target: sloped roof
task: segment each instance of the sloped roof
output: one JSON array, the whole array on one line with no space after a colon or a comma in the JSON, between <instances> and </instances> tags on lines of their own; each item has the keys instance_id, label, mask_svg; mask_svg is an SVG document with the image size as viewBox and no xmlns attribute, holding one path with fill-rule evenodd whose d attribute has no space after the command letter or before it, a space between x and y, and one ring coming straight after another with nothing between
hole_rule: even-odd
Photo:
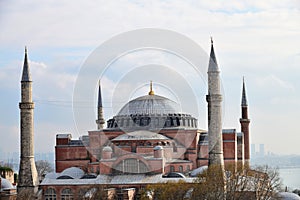
<instances>
[{"instance_id":1,"label":"sloped roof","mask_svg":"<svg viewBox=\"0 0 300 200\"><path fill-rule=\"evenodd\" d=\"M96 184L115 185L120 185L124 184L128 185L133 184L147 184L160 183L170 181L175 181L184 180L184 181L192 183L194 180L194 178L167 178L167 179L162 177L162 174L149 175L143 174L130 174L126 175L117 175L113 176L109 175L98 175L96 179L75 179L77 180L71 179L57 179L45 178L40 185L92 185Z\"/></svg>"}]
</instances>

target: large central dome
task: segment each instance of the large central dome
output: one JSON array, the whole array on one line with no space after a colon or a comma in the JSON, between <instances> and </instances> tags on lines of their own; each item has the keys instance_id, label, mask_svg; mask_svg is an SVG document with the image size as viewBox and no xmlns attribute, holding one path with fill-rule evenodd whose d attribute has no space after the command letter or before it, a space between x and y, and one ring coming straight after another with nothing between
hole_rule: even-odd
<instances>
[{"instance_id":1,"label":"large central dome","mask_svg":"<svg viewBox=\"0 0 300 200\"><path fill-rule=\"evenodd\" d=\"M175 102L167 98L158 95L150 94L148 95L142 96L130 101L126 104L123 107L119 112L118 114L119 116L130 115L160 115L174 113L180 113L181 111L179 105Z\"/></svg>"},{"instance_id":2,"label":"large central dome","mask_svg":"<svg viewBox=\"0 0 300 200\"><path fill-rule=\"evenodd\" d=\"M188 114L183 114L180 108L179 104L165 97L155 95L152 89L152 82L150 86L150 91L147 95L139 97L130 101L124 105L117 115L107 121L107 128L112 128L116 129L120 128L133 131L134 130L157 130L163 128L178 127L193 128L197 128L197 119Z\"/></svg>"}]
</instances>

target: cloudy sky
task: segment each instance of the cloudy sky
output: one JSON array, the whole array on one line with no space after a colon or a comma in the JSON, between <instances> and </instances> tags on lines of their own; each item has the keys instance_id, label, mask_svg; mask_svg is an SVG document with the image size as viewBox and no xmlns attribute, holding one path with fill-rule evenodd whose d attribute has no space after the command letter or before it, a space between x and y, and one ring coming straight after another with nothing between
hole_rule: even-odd
<instances>
[{"instance_id":1,"label":"cloudy sky","mask_svg":"<svg viewBox=\"0 0 300 200\"><path fill-rule=\"evenodd\" d=\"M298 126L300 115L300 83L299 79L300 71L300 2L295 0L210 1L212 0L190 1L173 0L169 1L84 1L78 2L62 0L58 1L26 1L0 1L0 89L1 95L0 114L0 151L5 152L19 151L19 121L20 81L24 55L24 46L27 44L33 81L33 98L35 102L35 152L45 152L54 151L55 137L56 133L71 133L76 137L96 128L93 117L79 127L78 120L74 119L74 109L95 109L95 100L73 102L73 98L77 77L84 64L94 50L106 41L117 35L128 31L145 28L167 29L184 35L197 43L208 54L210 50L210 36L213 36L216 54L222 77L224 100L224 128L235 128L240 131L239 121L242 77L245 75L251 123L251 143L265 143L266 150L279 154L300 154L299 145L300 137ZM152 80L156 81L156 93L177 100L172 88L180 87L182 80L190 80L188 72L181 72L163 76L164 70L157 70L158 66L145 66L153 63L178 68L185 65L178 57L153 50L145 50L126 55L114 62L102 76L101 80L106 119L110 118L127 101L116 98L126 93L132 98L148 91L146 83ZM197 102L197 112L193 113L193 108L188 106L184 108L199 118L199 127L206 129L206 109L205 96L207 89L205 84L192 85L193 91L197 93L193 97ZM130 66L134 66L131 74L121 74ZM175 85L167 85L168 82L160 82L164 78ZM142 79L133 79L138 73ZM94 83L92 90L97 91ZM179 101L182 106L185 101ZM133 80L138 81L134 86Z\"/></svg>"}]
</instances>

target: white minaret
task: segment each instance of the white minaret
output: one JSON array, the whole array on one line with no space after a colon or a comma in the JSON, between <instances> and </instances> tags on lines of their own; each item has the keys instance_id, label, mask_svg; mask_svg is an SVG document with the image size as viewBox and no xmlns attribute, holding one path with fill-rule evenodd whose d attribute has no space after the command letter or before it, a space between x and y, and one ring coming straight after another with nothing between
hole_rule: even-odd
<instances>
[{"instance_id":1,"label":"white minaret","mask_svg":"<svg viewBox=\"0 0 300 200\"><path fill-rule=\"evenodd\" d=\"M213 40L211 38L211 48L209 64L208 73L208 94L206 98L208 103L208 128L209 150L209 165L217 165L224 166L223 150L222 133L222 110L221 106L222 102L222 96L220 90L220 71L215 56L213 44Z\"/></svg>"},{"instance_id":2,"label":"white minaret","mask_svg":"<svg viewBox=\"0 0 300 200\"><path fill-rule=\"evenodd\" d=\"M34 131L33 114L34 104L32 101L32 82L29 67L27 56L27 50L25 46L25 54L23 70L21 82L21 102L19 103L20 113L20 153L21 153L20 157L19 178L17 187L18 193L23 192L21 191L26 190L32 194L36 193L38 188L39 181L34 158Z\"/></svg>"}]
</instances>

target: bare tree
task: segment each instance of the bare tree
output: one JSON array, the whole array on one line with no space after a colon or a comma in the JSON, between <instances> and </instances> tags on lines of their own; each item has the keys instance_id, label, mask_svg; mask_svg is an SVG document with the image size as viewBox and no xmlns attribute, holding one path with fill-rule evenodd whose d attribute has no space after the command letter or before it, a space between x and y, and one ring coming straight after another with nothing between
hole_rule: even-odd
<instances>
[{"instance_id":1,"label":"bare tree","mask_svg":"<svg viewBox=\"0 0 300 200\"><path fill-rule=\"evenodd\" d=\"M267 166L260 166L252 169L248 168L242 169L237 170L235 167L231 167L227 168L226 172L227 176L226 184L227 188L226 195L226 199L234 200L237 199L246 199L261 200L276 199L277 195L282 189L282 184L277 168L271 168Z\"/></svg>"},{"instance_id":2,"label":"bare tree","mask_svg":"<svg viewBox=\"0 0 300 200\"><path fill-rule=\"evenodd\" d=\"M53 169L51 165L48 161L44 160L39 160L35 162L39 178L40 182L42 180L44 175L48 173L53 172Z\"/></svg>"},{"instance_id":3,"label":"bare tree","mask_svg":"<svg viewBox=\"0 0 300 200\"><path fill-rule=\"evenodd\" d=\"M103 185L93 185L91 186L86 188L82 188L77 195L77 198L75 199L82 200L112 200L117 199L116 193L115 190L111 191L107 186Z\"/></svg>"},{"instance_id":4,"label":"bare tree","mask_svg":"<svg viewBox=\"0 0 300 200\"><path fill-rule=\"evenodd\" d=\"M192 187L193 184L184 182L185 181L171 182L173 181L168 181L165 183L161 183L148 185L141 193L141 199L144 200L152 199L155 200L176 200L189 199L188 195L189 191Z\"/></svg>"},{"instance_id":5,"label":"bare tree","mask_svg":"<svg viewBox=\"0 0 300 200\"><path fill-rule=\"evenodd\" d=\"M159 183L146 187L144 192L143 199L187 199L196 200L200 199L213 200L218 199L237 200L241 199L254 200L262 200L277 199L277 194L282 190L281 185L281 180L277 169L271 168L267 166L259 167L252 169L248 168L237 170L234 165L231 167L226 167L226 182L224 183L223 173L221 173L219 167L210 167L196 178L193 184L183 182L175 183Z\"/></svg>"}]
</instances>

